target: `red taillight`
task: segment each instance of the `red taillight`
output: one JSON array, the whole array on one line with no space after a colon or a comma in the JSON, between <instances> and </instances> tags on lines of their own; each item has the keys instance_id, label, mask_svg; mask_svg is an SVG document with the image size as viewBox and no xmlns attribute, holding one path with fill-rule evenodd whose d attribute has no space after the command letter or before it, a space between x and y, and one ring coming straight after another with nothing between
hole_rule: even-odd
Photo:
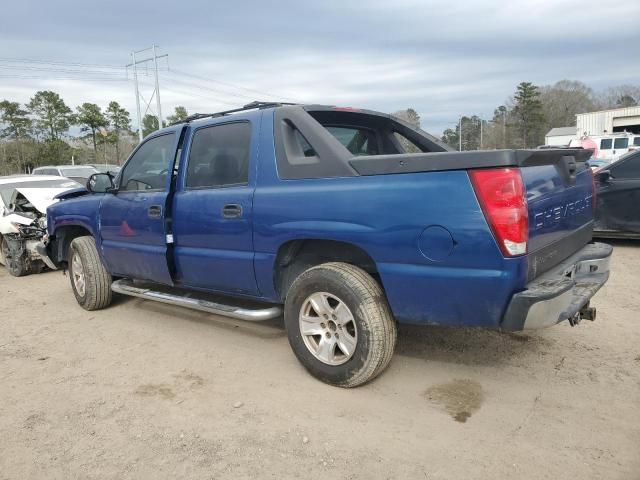
<instances>
[{"instance_id":1,"label":"red taillight","mask_svg":"<svg viewBox=\"0 0 640 480\"><path fill-rule=\"evenodd\" d=\"M503 254L508 257L526 254L529 233L527 204L524 185L519 170L512 168L473 170L468 172L481 207Z\"/></svg>"}]
</instances>

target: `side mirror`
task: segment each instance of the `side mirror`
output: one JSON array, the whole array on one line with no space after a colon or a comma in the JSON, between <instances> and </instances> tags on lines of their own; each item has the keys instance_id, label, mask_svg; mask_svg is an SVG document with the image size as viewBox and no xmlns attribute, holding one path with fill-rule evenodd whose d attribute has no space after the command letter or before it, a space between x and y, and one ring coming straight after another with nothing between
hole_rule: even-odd
<instances>
[{"instance_id":1,"label":"side mirror","mask_svg":"<svg viewBox=\"0 0 640 480\"><path fill-rule=\"evenodd\" d=\"M114 190L114 186L113 177L110 173L95 173L90 176L87 182L86 187L89 192L96 193L106 193Z\"/></svg>"},{"instance_id":2,"label":"side mirror","mask_svg":"<svg viewBox=\"0 0 640 480\"><path fill-rule=\"evenodd\" d=\"M598 183L602 184L606 183L610 180L611 176L611 172L608 170L601 170L596 173L595 176Z\"/></svg>"}]
</instances>

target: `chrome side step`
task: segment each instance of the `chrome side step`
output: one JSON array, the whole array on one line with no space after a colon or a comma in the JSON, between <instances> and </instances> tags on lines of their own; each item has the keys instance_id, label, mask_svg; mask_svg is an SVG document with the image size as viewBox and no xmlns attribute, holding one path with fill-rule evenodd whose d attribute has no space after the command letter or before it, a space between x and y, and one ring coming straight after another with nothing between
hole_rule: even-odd
<instances>
[{"instance_id":1,"label":"chrome side step","mask_svg":"<svg viewBox=\"0 0 640 480\"><path fill-rule=\"evenodd\" d=\"M223 304L201 299L178 295L153 289L155 287L141 286L136 286L131 280L125 279L120 279L112 283L111 288L114 292L122 294L159 302L188 308L214 314L252 322L264 321L276 318L282 315L283 311L281 307L275 306L253 309L230 305Z\"/></svg>"}]
</instances>

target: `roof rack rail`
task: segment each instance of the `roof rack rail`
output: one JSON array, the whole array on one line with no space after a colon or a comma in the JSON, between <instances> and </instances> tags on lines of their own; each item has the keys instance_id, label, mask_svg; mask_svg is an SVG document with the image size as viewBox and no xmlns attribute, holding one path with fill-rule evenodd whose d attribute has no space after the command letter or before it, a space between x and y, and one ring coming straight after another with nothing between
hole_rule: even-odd
<instances>
[{"instance_id":1,"label":"roof rack rail","mask_svg":"<svg viewBox=\"0 0 640 480\"><path fill-rule=\"evenodd\" d=\"M253 101L239 108L219 112L202 114L198 113L193 114L180 121L170 124L173 125L184 123L189 123L193 121L205 118L214 118L219 117L233 113L255 109L263 109L287 105L298 105L295 103L279 102L275 102Z\"/></svg>"}]
</instances>

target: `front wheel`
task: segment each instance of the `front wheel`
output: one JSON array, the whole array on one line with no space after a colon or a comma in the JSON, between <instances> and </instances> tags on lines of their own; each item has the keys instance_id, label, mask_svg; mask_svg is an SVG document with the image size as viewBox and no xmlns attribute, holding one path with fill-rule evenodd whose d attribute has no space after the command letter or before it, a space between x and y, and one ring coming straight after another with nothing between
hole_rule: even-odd
<instances>
[{"instance_id":1,"label":"front wheel","mask_svg":"<svg viewBox=\"0 0 640 480\"><path fill-rule=\"evenodd\" d=\"M71 285L78 304L87 310L96 310L106 308L112 301L111 276L102 263L98 254L94 238L90 236L83 236L75 239L71 242L69 250L69 270Z\"/></svg>"},{"instance_id":2,"label":"front wheel","mask_svg":"<svg viewBox=\"0 0 640 480\"><path fill-rule=\"evenodd\" d=\"M1 247L3 260L10 275L17 277L25 276L31 272L27 263L27 256L22 243L21 243L19 248L12 248L7 238L3 236Z\"/></svg>"},{"instance_id":3,"label":"front wheel","mask_svg":"<svg viewBox=\"0 0 640 480\"><path fill-rule=\"evenodd\" d=\"M285 322L290 344L297 358L312 375L327 383L342 387L353 387L363 384L379 375L388 365L392 357L396 341L396 326L382 288L371 276L361 269L349 264L336 262L323 264L309 269L300 275L291 286L285 301Z\"/></svg>"}]
</instances>

